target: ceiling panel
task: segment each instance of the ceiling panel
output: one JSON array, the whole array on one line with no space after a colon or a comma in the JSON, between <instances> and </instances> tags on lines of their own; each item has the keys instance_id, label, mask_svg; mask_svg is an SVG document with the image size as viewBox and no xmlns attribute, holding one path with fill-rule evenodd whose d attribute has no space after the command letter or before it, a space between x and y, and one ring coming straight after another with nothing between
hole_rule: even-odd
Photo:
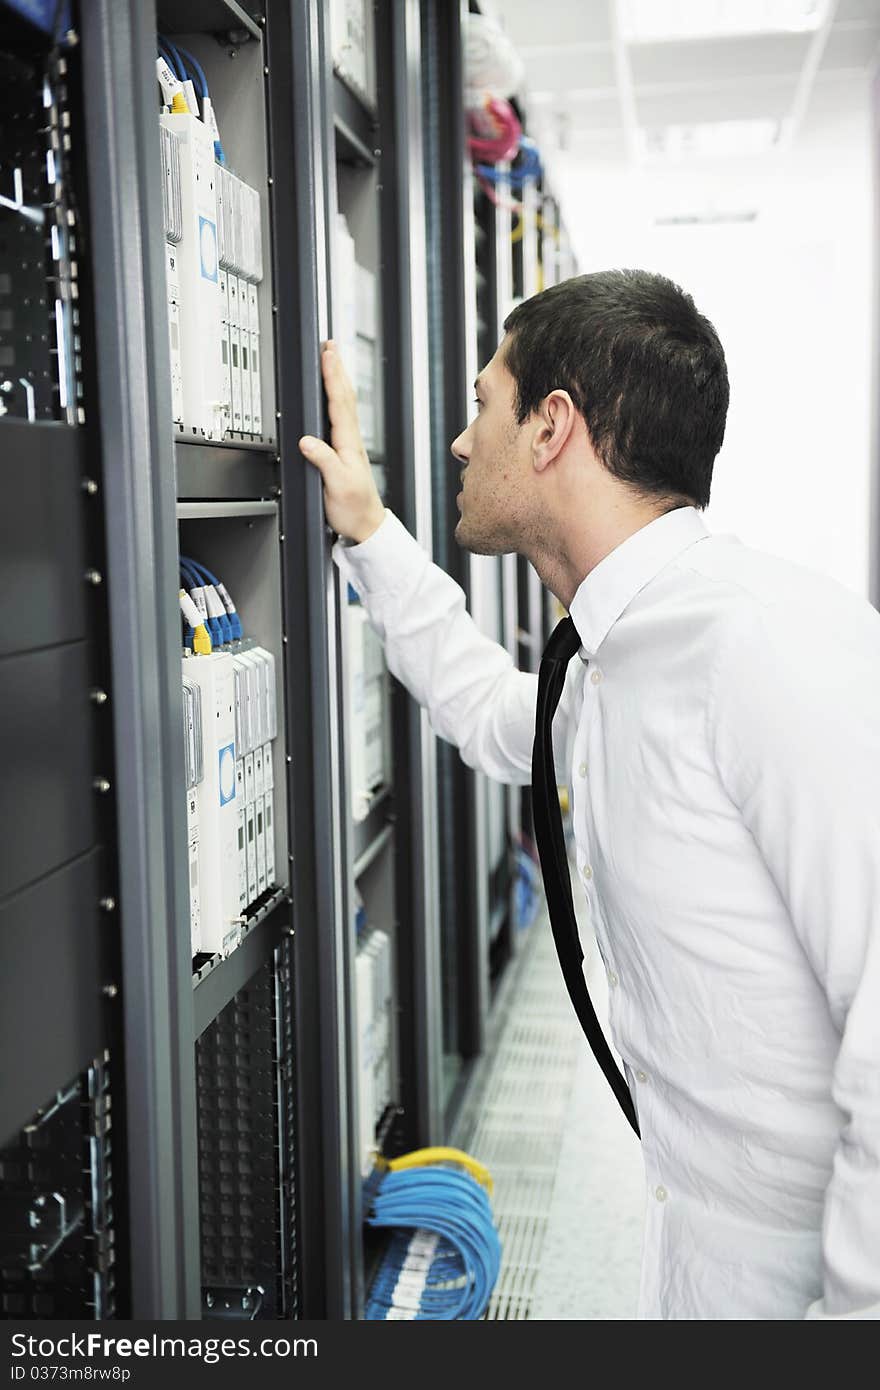
<instances>
[{"instance_id":1,"label":"ceiling panel","mask_svg":"<svg viewBox=\"0 0 880 1390\"><path fill-rule=\"evenodd\" d=\"M626 144L622 132L585 130L571 132L564 148L567 154L587 165L614 165L619 166L625 163L627 155Z\"/></svg>"},{"instance_id":2,"label":"ceiling panel","mask_svg":"<svg viewBox=\"0 0 880 1390\"><path fill-rule=\"evenodd\" d=\"M612 94L588 98L576 93L569 94L564 104L564 109L569 113L573 125L580 126L596 125L605 126L621 122L621 103L616 92Z\"/></svg>"},{"instance_id":3,"label":"ceiling panel","mask_svg":"<svg viewBox=\"0 0 880 1390\"><path fill-rule=\"evenodd\" d=\"M611 40L610 0L581 0L581 4L568 0L542 0L539 6L532 0L496 0L494 10L502 17L507 33L521 51L530 44L547 42L563 45L573 42L607 42Z\"/></svg>"},{"instance_id":4,"label":"ceiling panel","mask_svg":"<svg viewBox=\"0 0 880 1390\"><path fill-rule=\"evenodd\" d=\"M878 0L878 13L877 22L874 26L835 27L830 33L819 71L829 72L838 69L869 68L877 59L880 40L880 0Z\"/></svg>"},{"instance_id":5,"label":"ceiling panel","mask_svg":"<svg viewBox=\"0 0 880 1390\"><path fill-rule=\"evenodd\" d=\"M835 14L835 23L844 23L850 21L877 21L880 5L877 0L839 0Z\"/></svg>"},{"instance_id":6,"label":"ceiling panel","mask_svg":"<svg viewBox=\"0 0 880 1390\"><path fill-rule=\"evenodd\" d=\"M762 80L744 83L702 88L682 88L665 94L635 93L638 124L650 129L670 124L681 124L767 118L780 119L786 115L793 99L796 80L793 76L789 81Z\"/></svg>"},{"instance_id":7,"label":"ceiling panel","mask_svg":"<svg viewBox=\"0 0 880 1390\"><path fill-rule=\"evenodd\" d=\"M593 49L583 50L572 46L552 50L542 49L524 57L526 73L526 84L529 90L553 90L557 92L570 88L582 89L591 87L614 88L616 84L616 70L611 49Z\"/></svg>"},{"instance_id":8,"label":"ceiling panel","mask_svg":"<svg viewBox=\"0 0 880 1390\"><path fill-rule=\"evenodd\" d=\"M809 46L810 35L774 35L765 37L630 46L628 50L632 76L636 85L681 84L710 81L716 78L796 74L800 69Z\"/></svg>"},{"instance_id":9,"label":"ceiling panel","mask_svg":"<svg viewBox=\"0 0 880 1390\"><path fill-rule=\"evenodd\" d=\"M645 130L724 121L784 120L791 113L802 73L807 79L804 129L813 132L834 127L847 102L861 99L864 84L857 74L876 70L880 62L880 0L839 0L816 78L805 65L813 43L814 34L776 34L627 46L627 52L638 126ZM484 0L491 12L500 18L525 61L525 99L536 137L550 148L560 138L575 157L591 163L628 162L622 134L622 102L610 28L614 0Z\"/></svg>"}]
</instances>

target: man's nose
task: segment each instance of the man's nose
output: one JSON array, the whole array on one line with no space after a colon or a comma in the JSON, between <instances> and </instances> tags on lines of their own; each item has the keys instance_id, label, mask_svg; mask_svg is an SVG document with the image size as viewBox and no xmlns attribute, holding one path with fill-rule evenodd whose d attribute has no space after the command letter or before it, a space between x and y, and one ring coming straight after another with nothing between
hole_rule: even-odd
<instances>
[{"instance_id":1,"label":"man's nose","mask_svg":"<svg viewBox=\"0 0 880 1390\"><path fill-rule=\"evenodd\" d=\"M452 443L450 447L452 454L457 461L466 463L469 458L470 447L469 438L469 428L460 434Z\"/></svg>"}]
</instances>

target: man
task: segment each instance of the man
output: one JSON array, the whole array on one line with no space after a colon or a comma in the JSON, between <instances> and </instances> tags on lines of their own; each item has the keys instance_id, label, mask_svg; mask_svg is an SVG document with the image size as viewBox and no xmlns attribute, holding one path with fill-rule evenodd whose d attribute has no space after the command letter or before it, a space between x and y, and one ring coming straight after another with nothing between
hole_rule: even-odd
<instances>
[{"instance_id":1,"label":"man","mask_svg":"<svg viewBox=\"0 0 880 1390\"><path fill-rule=\"evenodd\" d=\"M702 518L725 425L728 389L723 351L713 328L681 290L657 275L623 270L579 277L536 295L507 317L504 340L476 383L478 415L451 448L463 467L457 540L475 553L523 553L570 613L582 646L569 668L554 731L557 777L571 787L578 865L609 983L610 1026L639 1116L648 1193L639 1316L650 1318L877 1318L880 1306L880 614L829 580L708 531ZM328 521L350 543L335 552L385 644L388 663L470 765L506 782L528 782L535 729L536 676L513 670L509 655L475 630L461 592L382 506L359 438L354 395L332 344L322 357L334 446L304 438L300 448L323 476Z\"/></svg>"}]
</instances>

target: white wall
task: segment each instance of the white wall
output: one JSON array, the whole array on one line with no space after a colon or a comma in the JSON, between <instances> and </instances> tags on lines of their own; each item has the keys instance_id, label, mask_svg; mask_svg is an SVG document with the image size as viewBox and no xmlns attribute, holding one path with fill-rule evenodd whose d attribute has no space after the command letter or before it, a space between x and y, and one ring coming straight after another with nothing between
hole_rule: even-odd
<instances>
[{"instance_id":1,"label":"white wall","mask_svg":"<svg viewBox=\"0 0 880 1390\"><path fill-rule=\"evenodd\" d=\"M717 461L708 521L714 531L733 531L746 542L823 570L857 592L868 594L871 425L873 222L870 123L867 84L828 78L818 84L804 128L791 151L741 165L640 174L586 169L562 158L554 162L555 179L582 270L632 265L668 274L692 294L699 308L714 322L726 351L731 383L731 401L725 444ZM756 220L747 223L665 227L655 225L655 217L708 211L718 213L757 210Z\"/></svg>"}]
</instances>

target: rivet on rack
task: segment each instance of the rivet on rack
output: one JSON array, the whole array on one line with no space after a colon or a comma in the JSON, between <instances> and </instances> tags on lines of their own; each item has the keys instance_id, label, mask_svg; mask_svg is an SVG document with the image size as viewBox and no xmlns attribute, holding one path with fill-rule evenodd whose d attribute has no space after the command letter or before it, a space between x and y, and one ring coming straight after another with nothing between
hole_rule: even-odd
<instances>
[{"instance_id":1,"label":"rivet on rack","mask_svg":"<svg viewBox=\"0 0 880 1390\"><path fill-rule=\"evenodd\" d=\"M116 900L111 896L104 896L99 901L99 907L106 912L111 912L115 910L116 906Z\"/></svg>"},{"instance_id":2,"label":"rivet on rack","mask_svg":"<svg viewBox=\"0 0 880 1390\"><path fill-rule=\"evenodd\" d=\"M102 986L102 992L106 997L111 999L116 997L118 993L118 986L112 983Z\"/></svg>"},{"instance_id":3,"label":"rivet on rack","mask_svg":"<svg viewBox=\"0 0 880 1390\"><path fill-rule=\"evenodd\" d=\"M99 586L102 582L102 575L97 569L90 569L85 572L84 577L85 581L94 586Z\"/></svg>"},{"instance_id":4,"label":"rivet on rack","mask_svg":"<svg viewBox=\"0 0 880 1390\"><path fill-rule=\"evenodd\" d=\"M92 784L95 791L104 794L108 792L111 788L111 783L106 777L94 777Z\"/></svg>"},{"instance_id":5,"label":"rivet on rack","mask_svg":"<svg viewBox=\"0 0 880 1390\"><path fill-rule=\"evenodd\" d=\"M95 495L98 491L98 484L94 479L88 478L83 478L81 484L81 489L89 495Z\"/></svg>"},{"instance_id":6,"label":"rivet on rack","mask_svg":"<svg viewBox=\"0 0 880 1390\"><path fill-rule=\"evenodd\" d=\"M90 700L95 704L100 706L107 702L108 696L104 690L98 687L91 689L89 696Z\"/></svg>"}]
</instances>

